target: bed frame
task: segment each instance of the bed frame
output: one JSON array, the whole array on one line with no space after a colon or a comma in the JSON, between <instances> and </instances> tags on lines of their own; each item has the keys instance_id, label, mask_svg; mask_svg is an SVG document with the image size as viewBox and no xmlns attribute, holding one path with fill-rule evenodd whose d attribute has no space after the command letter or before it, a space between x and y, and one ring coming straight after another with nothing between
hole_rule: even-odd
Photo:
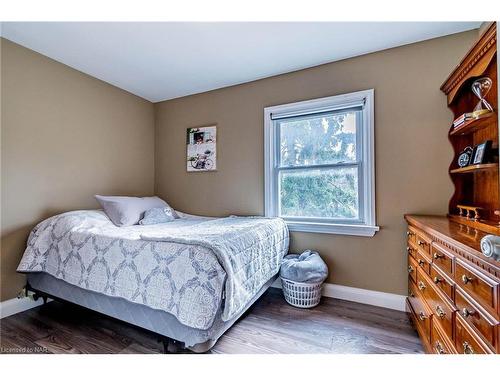
<instances>
[{"instance_id":1,"label":"bed frame","mask_svg":"<svg viewBox=\"0 0 500 375\"><path fill-rule=\"evenodd\" d=\"M273 283L276 279L277 275L269 279L266 283L239 314L229 321L223 321L221 317L223 308L223 302L217 313L214 322L210 328L203 330L186 326L180 323L175 316L164 311L151 308L141 304L131 302L119 297L114 297L91 291L73 285L45 273L28 273L28 279L25 289L27 294L32 291L34 300L42 299L45 304L49 299L76 304L154 333L158 336L158 340L163 344L164 353L176 353L184 349L197 353L203 353L208 351L215 345L217 341L235 322L239 320Z\"/></svg>"}]
</instances>

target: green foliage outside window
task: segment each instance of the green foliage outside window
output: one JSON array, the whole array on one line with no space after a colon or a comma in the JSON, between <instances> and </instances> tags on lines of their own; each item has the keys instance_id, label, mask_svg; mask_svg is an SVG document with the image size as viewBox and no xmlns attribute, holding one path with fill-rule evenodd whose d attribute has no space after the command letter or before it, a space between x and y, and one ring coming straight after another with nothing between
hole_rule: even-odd
<instances>
[{"instance_id":1,"label":"green foliage outside window","mask_svg":"<svg viewBox=\"0 0 500 375\"><path fill-rule=\"evenodd\" d=\"M344 218L355 219L359 217L358 190L358 170L356 165L343 167L341 163L353 163L357 162L356 151L356 117L360 112L347 113L312 117L302 119L298 118L287 119L279 121L280 131L280 167L297 167L332 164L339 164L339 166L316 168L285 169L280 171L280 202L281 216L331 218Z\"/></svg>"}]
</instances>

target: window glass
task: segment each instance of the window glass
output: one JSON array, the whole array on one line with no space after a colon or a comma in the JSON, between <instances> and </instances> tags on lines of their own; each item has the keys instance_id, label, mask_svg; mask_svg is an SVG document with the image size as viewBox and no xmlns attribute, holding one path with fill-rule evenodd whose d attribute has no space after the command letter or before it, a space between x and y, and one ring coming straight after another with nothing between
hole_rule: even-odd
<instances>
[{"instance_id":1,"label":"window glass","mask_svg":"<svg viewBox=\"0 0 500 375\"><path fill-rule=\"evenodd\" d=\"M280 147L280 166L286 166L321 165L343 162L351 162L356 161L357 146L356 145L356 120L357 112L353 112L333 113L322 115L297 117L278 120Z\"/></svg>"},{"instance_id":2,"label":"window glass","mask_svg":"<svg viewBox=\"0 0 500 375\"><path fill-rule=\"evenodd\" d=\"M357 166L352 167L318 168L283 170L279 172L280 199L280 216L291 217L344 219L359 219L358 174Z\"/></svg>"}]
</instances>

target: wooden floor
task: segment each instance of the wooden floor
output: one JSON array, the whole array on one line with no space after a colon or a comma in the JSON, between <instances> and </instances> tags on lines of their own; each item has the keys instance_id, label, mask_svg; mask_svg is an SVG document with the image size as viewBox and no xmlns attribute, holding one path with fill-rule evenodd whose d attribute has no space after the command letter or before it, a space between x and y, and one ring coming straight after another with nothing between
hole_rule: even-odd
<instances>
[{"instance_id":1,"label":"wooden floor","mask_svg":"<svg viewBox=\"0 0 500 375\"><path fill-rule=\"evenodd\" d=\"M405 313L351 302L328 298L323 298L321 304L314 309L304 310L287 305L282 296L280 290L270 289L251 309L246 315L221 337L211 353L419 353L423 351L417 335ZM45 305L0 320L0 353L24 352L47 353L158 353L162 351L162 346L153 333L144 330L74 305L52 302Z\"/></svg>"}]
</instances>

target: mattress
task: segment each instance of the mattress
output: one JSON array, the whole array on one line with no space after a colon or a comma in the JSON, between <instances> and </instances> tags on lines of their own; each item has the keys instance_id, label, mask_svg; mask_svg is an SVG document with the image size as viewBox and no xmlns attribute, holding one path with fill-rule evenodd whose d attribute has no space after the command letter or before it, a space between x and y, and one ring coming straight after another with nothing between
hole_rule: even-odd
<instances>
[{"instance_id":1,"label":"mattress","mask_svg":"<svg viewBox=\"0 0 500 375\"><path fill-rule=\"evenodd\" d=\"M30 234L26 250L18 268L19 273L44 273L75 287L109 297L114 297L174 316L183 326L206 331L213 327L217 319L227 322L240 315L267 282L278 273L281 261L288 249L288 231L282 219L232 217L218 219L186 216L168 223L144 226L116 227L101 210L71 211L52 217L38 224Z\"/></svg>"},{"instance_id":2,"label":"mattress","mask_svg":"<svg viewBox=\"0 0 500 375\"><path fill-rule=\"evenodd\" d=\"M222 306L218 311L211 327L207 329L197 329L181 324L174 315L160 310L150 308L144 305L131 302L119 297L111 297L75 286L45 273L28 273L28 282L32 288L52 296L90 309L176 340L185 344L187 348L195 352L205 352L211 348L225 331L229 329L254 302L270 287L277 277L276 276L267 281L263 287L254 296L242 312L228 321L221 320Z\"/></svg>"}]
</instances>

